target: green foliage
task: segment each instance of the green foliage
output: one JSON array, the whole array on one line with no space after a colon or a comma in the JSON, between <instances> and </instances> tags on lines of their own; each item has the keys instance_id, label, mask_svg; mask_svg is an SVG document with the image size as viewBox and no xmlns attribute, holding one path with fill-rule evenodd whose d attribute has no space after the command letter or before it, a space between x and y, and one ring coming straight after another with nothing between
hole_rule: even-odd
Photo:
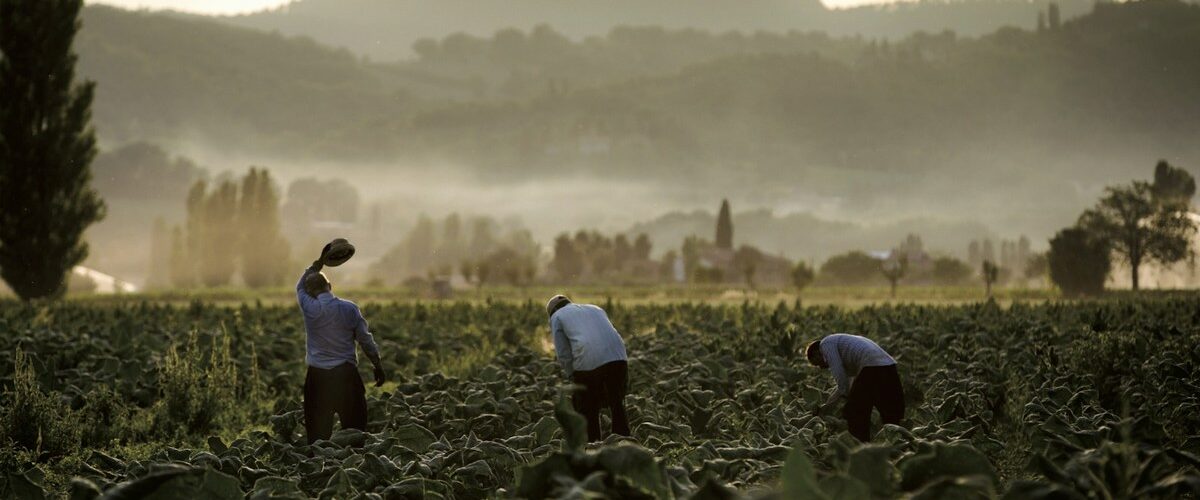
<instances>
[{"instance_id":1,"label":"green foliage","mask_svg":"<svg viewBox=\"0 0 1200 500\"><path fill-rule=\"evenodd\" d=\"M880 273L880 265L878 260L860 251L853 251L831 257L821 265L817 281L828 284L851 285L862 285L878 280Z\"/></svg>"},{"instance_id":2,"label":"green foliage","mask_svg":"<svg viewBox=\"0 0 1200 500\"><path fill-rule=\"evenodd\" d=\"M1188 206L1196 190L1195 180L1190 173L1183 169L1170 165L1166 160L1160 160L1155 166L1153 182L1151 186L1152 195L1157 202L1168 204L1181 204Z\"/></svg>"},{"instance_id":3,"label":"green foliage","mask_svg":"<svg viewBox=\"0 0 1200 500\"><path fill-rule=\"evenodd\" d=\"M230 338L225 334L212 336L209 345L202 349L199 342L199 335L193 330L184 346L171 345L168 349L159 368L158 388L160 393L159 412L155 415L154 430L164 436L181 436L205 434L218 427L229 424L238 417L238 368L231 355Z\"/></svg>"},{"instance_id":4,"label":"green foliage","mask_svg":"<svg viewBox=\"0 0 1200 500\"><path fill-rule=\"evenodd\" d=\"M1050 248L1047 254L1047 265L1050 278L1067 296L1086 295L1094 295L1102 292L1110 269L1109 248L1105 241L1095 238L1086 230L1079 228L1068 228L1060 231L1050 241Z\"/></svg>"},{"instance_id":5,"label":"green foliage","mask_svg":"<svg viewBox=\"0 0 1200 500\"><path fill-rule=\"evenodd\" d=\"M815 277L815 273L812 268L805 261L798 261L793 268L791 274L791 284L799 291L801 291L814 281Z\"/></svg>"},{"instance_id":6,"label":"green foliage","mask_svg":"<svg viewBox=\"0 0 1200 500\"><path fill-rule=\"evenodd\" d=\"M90 124L94 83L75 84L75 55L72 50L83 0L5 0L0 3L0 276L21 299L55 298L65 294L68 273L88 256L88 244L83 240L84 230L104 217L105 204L91 186L90 165L96 153L94 133Z\"/></svg>"},{"instance_id":7,"label":"green foliage","mask_svg":"<svg viewBox=\"0 0 1200 500\"><path fill-rule=\"evenodd\" d=\"M55 392L44 393L38 383L31 360L21 348L17 348L13 358L13 373L11 386L5 390L3 408L3 419L0 423L0 436L16 446L35 453L38 458L57 458L74 451L80 442L80 431L77 414L64 404L59 394Z\"/></svg>"},{"instance_id":8,"label":"green foliage","mask_svg":"<svg viewBox=\"0 0 1200 500\"><path fill-rule=\"evenodd\" d=\"M1111 186L1106 188L1105 195L1094 208L1087 210L1080 216L1078 225L1089 232L1090 236L1105 243L1112 252L1129 264L1133 290L1139 289L1139 272L1141 264L1155 262L1168 265L1192 256L1191 240L1197 229L1189 217L1186 203L1169 199L1156 199L1152 185L1143 181L1134 181L1130 186Z\"/></svg>"},{"instance_id":9,"label":"green foliage","mask_svg":"<svg viewBox=\"0 0 1200 500\"><path fill-rule=\"evenodd\" d=\"M931 277L934 283L941 285L959 285L965 283L971 278L973 271L967 263L952 257L939 257L934 260L931 272Z\"/></svg>"},{"instance_id":10,"label":"green foliage","mask_svg":"<svg viewBox=\"0 0 1200 500\"><path fill-rule=\"evenodd\" d=\"M28 304L0 302L0 321L12 334L0 338L0 350L38 353L20 361L25 374L58 401L73 401L80 427L128 412L131 425L85 442L60 457L41 457L16 445L0 442L0 465L51 496L70 490L114 492L123 483L224 491L253 498L342 496L480 498L500 491L523 498L740 498L740 492L778 487L807 497L966 498L1074 493L1087 497L1186 497L1200 478L1191 449L1200 433L1200 410L1195 395L1200 299L1191 293L1116 300L1028 304L941 306L875 306L852 310L782 304L614 303L606 307L626 337L631 356L628 405L634 435L586 446L582 422L561 397L541 302L366 304L383 356L398 380L380 389L368 388L369 421L366 431L344 430L311 447L299 440L304 340L294 306L164 306L133 302ZM830 381L827 372L814 369L797 352L803 340L830 330L870 335L899 357L907 404L905 427L883 426L866 446L846 434L841 418L813 415ZM187 431L194 410L167 393L186 393L230 414L208 415L208 431ZM0 356L0 373L15 373L14 360ZM266 378L265 388L250 391L255 372ZM126 402L125 409L99 403L108 398ZM157 417L158 429L136 424ZM182 407L170 422L167 407Z\"/></svg>"}]
</instances>

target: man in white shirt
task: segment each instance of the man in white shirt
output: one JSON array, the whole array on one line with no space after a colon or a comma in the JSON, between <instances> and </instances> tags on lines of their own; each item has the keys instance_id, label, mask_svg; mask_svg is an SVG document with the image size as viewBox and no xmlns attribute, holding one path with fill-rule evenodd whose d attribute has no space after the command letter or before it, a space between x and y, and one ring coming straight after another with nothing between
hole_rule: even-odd
<instances>
[{"instance_id":1,"label":"man in white shirt","mask_svg":"<svg viewBox=\"0 0 1200 500\"><path fill-rule=\"evenodd\" d=\"M876 343L864 337L840 333L827 336L808 345L806 349L806 358L815 366L829 369L837 384L837 388L828 401L820 407L820 412L828 411L841 399L847 399L842 410L851 434L863 442L871 440L870 421L872 408L878 409L883 423L899 425L905 410L904 395L895 360Z\"/></svg>"},{"instance_id":2,"label":"man in white shirt","mask_svg":"<svg viewBox=\"0 0 1200 500\"><path fill-rule=\"evenodd\" d=\"M600 307L588 304L573 304L566 296L557 295L548 300L547 307L557 358L567 379L584 388L573 395L574 407L586 418L589 442L601 441L600 410L606 406L611 410L613 434L628 436L630 432L623 401L627 386L627 355L622 338Z\"/></svg>"}]
</instances>

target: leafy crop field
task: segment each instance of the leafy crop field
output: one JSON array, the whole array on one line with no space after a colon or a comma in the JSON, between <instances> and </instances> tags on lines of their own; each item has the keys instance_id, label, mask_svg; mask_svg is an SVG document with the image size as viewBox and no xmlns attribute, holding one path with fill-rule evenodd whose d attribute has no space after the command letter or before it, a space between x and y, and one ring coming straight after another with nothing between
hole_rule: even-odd
<instances>
[{"instance_id":1,"label":"leafy crop field","mask_svg":"<svg viewBox=\"0 0 1200 500\"><path fill-rule=\"evenodd\" d=\"M627 401L635 437L584 447L581 418L560 404L561 379L551 353L542 304L491 302L372 304L365 308L393 381L368 391L369 431L343 430L312 446L304 445L300 399L304 370L304 332L294 305L178 306L139 302L0 304L0 372L5 392L0 402L0 497L142 498L154 491L163 498L737 498L742 496L780 498L1063 498L1196 497L1200 482L1200 296L1076 303L842 308L763 304L723 305L692 303L603 304L629 344L632 389ZM898 358L909 406L905 426L879 428L873 442L863 446L847 435L842 419L813 414L833 382L826 372L808 366L800 351L808 340L833 332L860 333L876 340Z\"/></svg>"}]
</instances>

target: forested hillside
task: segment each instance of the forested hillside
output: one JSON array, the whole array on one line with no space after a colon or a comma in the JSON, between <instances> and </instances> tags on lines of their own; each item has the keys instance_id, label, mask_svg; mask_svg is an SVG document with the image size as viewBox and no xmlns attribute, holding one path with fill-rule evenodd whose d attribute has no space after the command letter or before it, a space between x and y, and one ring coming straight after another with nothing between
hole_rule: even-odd
<instances>
[{"instance_id":1,"label":"forested hillside","mask_svg":"<svg viewBox=\"0 0 1200 500\"><path fill-rule=\"evenodd\" d=\"M483 37L506 28L530 29L544 23L574 39L602 35L619 26L660 26L670 29L692 28L709 31L774 32L811 31L868 38L903 37L917 31L939 32L948 29L969 35L986 34L1004 26L1034 29L1039 9L1046 9L1046 3L1017 0L942 0L873 5L844 9L828 9L820 0L518 0L506 2L482 2L470 0L298 0L278 8L252 14L222 18L226 23L294 35L306 35L333 46L345 47L378 61L396 61L414 56L413 43L423 38L440 38L454 32ZM1062 0L1057 2L1064 19L1085 13L1091 8L1093 0Z\"/></svg>"},{"instance_id":2,"label":"forested hillside","mask_svg":"<svg viewBox=\"0 0 1200 500\"><path fill-rule=\"evenodd\" d=\"M106 145L145 139L212 165L213 153L272 164L285 178L293 164L336 164L339 173L377 180L383 164L391 174L426 172L431 165L452 166L472 182L511 184L560 177L663 185L685 190L692 206L727 195L747 206L773 206L805 196L860 217L901 217L924 213L949 213L1037 235L1069 223L1106 183L1144 175L1159 157L1184 166L1200 164L1200 85L1200 6L1169 0L1152 0L1122 4L1097 3L1095 12L1036 30L1006 28L981 37L918 33L895 42L800 33L739 35L652 28L624 28L587 40L574 40L545 25L528 31L508 30L485 37L451 35L418 43L420 57L404 63L379 64L308 40L226 26L211 20L88 8L80 43L82 74L97 80L96 126Z\"/></svg>"}]
</instances>

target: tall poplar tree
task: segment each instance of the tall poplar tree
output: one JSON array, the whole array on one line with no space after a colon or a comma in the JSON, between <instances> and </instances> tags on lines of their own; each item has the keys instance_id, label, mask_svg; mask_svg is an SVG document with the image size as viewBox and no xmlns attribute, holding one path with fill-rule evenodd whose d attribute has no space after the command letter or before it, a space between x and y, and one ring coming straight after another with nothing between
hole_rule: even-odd
<instances>
[{"instance_id":1,"label":"tall poplar tree","mask_svg":"<svg viewBox=\"0 0 1200 500\"><path fill-rule=\"evenodd\" d=\"M287 241L281 234L279 194L267 170L252 167L243 179L237 219L241 232L241 272L243 280L248 287L260 287L282 284L287 267L290 251Z\"/></svg>"},{"instance_id":2,"label":"tall poplar tree","mask_svg":"<svg viewBox=\"0 0 1200 500\"><path fill-rule=\"evenodd\" d=\"M94 132L89 124L94 82L75 84L73 42L80 25L78 18L82 0L0 0L0 275L22 299L62 296L65 291L67 274L88 255L88 245L83 239L84 229L103 218L106 206L91 186L90 164L96 153Z\"/></svg>"}]
</instances>

